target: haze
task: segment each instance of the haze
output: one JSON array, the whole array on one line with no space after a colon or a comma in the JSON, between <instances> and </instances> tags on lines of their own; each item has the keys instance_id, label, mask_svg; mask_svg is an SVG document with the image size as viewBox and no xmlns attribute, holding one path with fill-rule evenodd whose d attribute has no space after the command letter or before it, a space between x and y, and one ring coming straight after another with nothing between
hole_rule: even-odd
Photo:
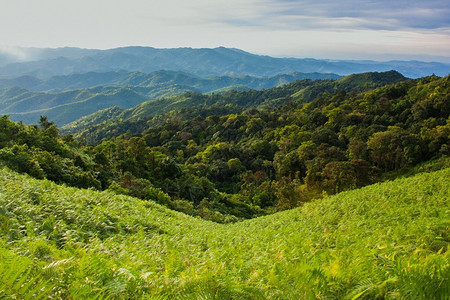
<instances>
[{"instance_id":1,"label":"haze","mask_svg":"<svg viewBox=\"0 0 450 300\"><path fill-rule=\"evenodd\" d=\"M132 45L150 46L160 48L185 47L232 47L259 54L284 57L288 56L339 59L371 59L380 60L401 59L405 60L412 59L450 62L450 3L446 0L416 1L358 1L354 0L342 1L284 0L234 0L222 1L200 0L189 1L175 0L158 1L138 0L98 0L94 1L80 0L76 1L60 0L29 1L23 0L1 0L0 21L1 43L3 51L14 52L15 46L28 47L62 47L67 46L104 49Z\"/></svg>"}]
</instances>

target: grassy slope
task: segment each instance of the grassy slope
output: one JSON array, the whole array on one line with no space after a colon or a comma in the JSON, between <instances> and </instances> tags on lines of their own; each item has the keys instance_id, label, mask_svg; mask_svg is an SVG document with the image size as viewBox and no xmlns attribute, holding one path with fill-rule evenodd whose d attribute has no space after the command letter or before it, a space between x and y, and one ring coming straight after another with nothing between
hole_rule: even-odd
<instances>
[{"instance_id":1,"label":"grassy slope","mask_svg":"<svg viewBox=\"0 0 450 300\"><path fill-rule=\"evenodd\" d=\"M48 181L39 181L0 169L0 216L1 220L0 265L13 266L17 274L36 285L53 287L51 293L64 297L91 298L95 296L119 298L140 298L144 295L162 295L167 298L222 299L236 298L243 299L293 299L358 298L443 299L450 294L450 270L448 248L450 229L450 168L432 173L425 173L409 178L382 183L319 200L297 209L230 225L221 225L189 217L149 202L128 197L58 186ZM0 279L0 296L8 293L8 284ZM33 269L31 273L22 272L18 265ZM5 269L0 267L1 278L8 278ZM39 283L41 277L49 281Z\"/></svg>"}]
</instances>

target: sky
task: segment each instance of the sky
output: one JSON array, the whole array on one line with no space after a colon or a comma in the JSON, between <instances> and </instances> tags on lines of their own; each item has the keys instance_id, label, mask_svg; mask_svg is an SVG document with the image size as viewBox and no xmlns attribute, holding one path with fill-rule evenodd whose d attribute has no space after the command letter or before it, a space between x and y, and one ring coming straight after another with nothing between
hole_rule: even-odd
<instances>
[{"instance_id":1,"label":"sky","mask_svg":"<svg viewBox=\"0 0 450 300\"><path fill-rule=\"evenodd\" d=\"M26 47L76 47L96 49L105 49L126 46L149 46L158 48L190 47L195 48L232 47L258 54L280 57L304 57L338 59L372 59L376 60L409 59L450 62L450 0L381 0L377 1L359 0L230 0L223 1L211 0L166 0L162 1L146 0L0 0L0 48L4 51L13 51L15 46Z\"/></svg>"}]
</instances>

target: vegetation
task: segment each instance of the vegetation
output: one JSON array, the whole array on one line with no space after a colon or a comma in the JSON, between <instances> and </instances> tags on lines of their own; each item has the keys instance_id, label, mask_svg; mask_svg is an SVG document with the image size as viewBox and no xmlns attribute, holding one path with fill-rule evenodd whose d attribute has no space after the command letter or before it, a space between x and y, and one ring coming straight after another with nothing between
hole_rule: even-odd
<instances>
[{"instance_id":1,"label":"vegetation","mask_svg":"<svg viewBox=\"0 0 450 300\"><path fill-rule=\"evenodd\" d=\"M105 190L149 200L154 200L173 209L219 222L227 222L259 216L296 207L317 198L377 182L405 169L430 160L442 158L436 165L447 168L450 145L449 98L449 77L442 78L435 76L414 80L404 80L396 71L383 74L364 74L327 82L300 81L281 87L260 91L230 92L220 95L205 95L190 93L174 98L183 100L175 103L203 103L203 108L188 107L153 117L143 117L159 104L150 102L128 111L129 120L108 122L87 129L91 140L102 142L90 146L80 144L71 135L60 136L55 125L45 117L41 118L40 127L11 122L7 117L1 117L0 162L17 171L77 187ZM310 102L298 98L301 91L310 88L312 84L322 91L324 86L335 93L323 92ZM379 83L402 80L397 83L358 93ZM250 107L277 102L270 111L261 107L258 111ZM347 86L353 91L336 90Z\"/></svg>"},{"instance_id":2,"label":"vegetation","mask_svg":"<svg viewBox=\"0 0 450 300\"><path fill-rule=\"evenodd\" d=\"M142 104L129 110L110 108L73 124L76 135L61 134L53 119L40 115L39 126L12 122L7 115L0 117L0 298L15 299L338 299L447 299L450 294L450 269L448 249L450 238L450 120L449 77L432 76L408 81L396 71L383 73L370 73L323 81L302 80L280 87L258 91L229 91L219 94L188 93ZM29 99L24 95L5 105L25 105Z\"/></svg>"},{"instance_id":3,"label":"vegetation","mask_svg":"<svg viewBox=\"0 0 450 300\"><path fill-rule=\"evenodd\" d=\"M420 174L410 178L377 184L305 204L303 207L243 222L223 225L183 215L149 201L102 192L59 186L47 180L38 180L3 169L0 172L0 276L0 298L37 298L90 299L101 298L124 299L326 299L446 299L450 292L449 236L450 188L450 169Z\"/></svg>"}]
</instances>

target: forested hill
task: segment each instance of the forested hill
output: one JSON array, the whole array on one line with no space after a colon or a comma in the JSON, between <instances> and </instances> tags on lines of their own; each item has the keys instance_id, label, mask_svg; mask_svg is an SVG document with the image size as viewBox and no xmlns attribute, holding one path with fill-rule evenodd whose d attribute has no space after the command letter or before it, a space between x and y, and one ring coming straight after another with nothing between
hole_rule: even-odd
<instances>
[{"instance_id":1,"label":"forested hill","mask_svg":"<svg viewBox=\"0 0 450 300\"><path fill-rule=\"evenodd\" d=\"M128 131L135 133L145 127L147 121L160 114L183 108L196 108L202 110L202 116L216 114L237 113L250 108L274 109L291 100L313 101L318 95L325 93L333 94L338 91L351 92L357 92L366 91L389 84L395 83L408 79L396 71L380 72L373 72L349 75L339 79L331 80L312 80L308 79L300 80L278 87L257 91L253 90L247 91L239 91L233 90L228 92L211 94L187 93L179 96L165 98L154 101L148 101L127 110L116 107L106 109L82 118L63 127L64 133L71 133L90 142L100 141L97 137L107 137L117 136Z\"/></svg>"},{"instance_id":2,"label":"forested hill","mask_svg":"<svg viewBox=\"0 0 450 300\"><path fill-rule=\"evenodd\" d=\"M313 199L356 188L398 175L425 169L437 169L447 166L450 146L450 124L449 77L429 76L421 79L405 80L363 92L335 90L321 94L309 102L293 97L304 88L301 81L276 89L246 93L234 92L225 97L240 95L234 99L244 102L269 103L276 101L284 104L277 108L239 109L232 105L207 105L202 108L188 107L134 122L115 121L91 132L93 140L100 141L93 145L83 145L70 135L61 136L56 126L43 116L38 127L10 121L7 116L0 118L0 161L11 169L77 187L92 188L154 200L173 209L220 222L225 222L258 216L298 206ZM195 95L204 100L214 96ZM337 81L340 85L346 82L344 78ZM225 95L214 95L220 100ZM125 134L117 136L122 130Z\"/></svg>"}]
</instances>

